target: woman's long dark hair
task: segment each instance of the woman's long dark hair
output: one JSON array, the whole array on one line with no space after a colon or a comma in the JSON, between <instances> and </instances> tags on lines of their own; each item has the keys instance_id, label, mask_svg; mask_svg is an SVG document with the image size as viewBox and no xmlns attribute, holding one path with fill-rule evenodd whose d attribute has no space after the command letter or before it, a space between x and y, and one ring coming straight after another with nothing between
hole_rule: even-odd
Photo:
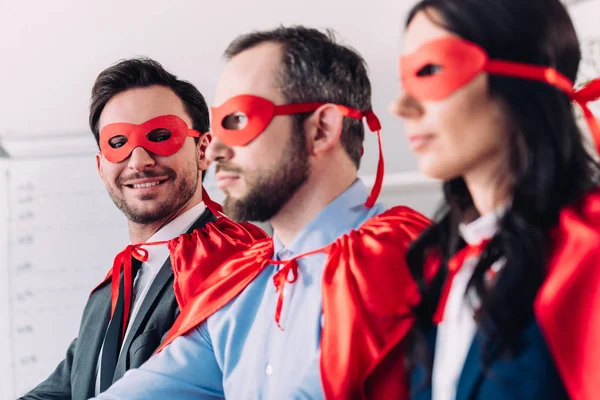
<instances>
[{"instance_id":1,"label":"woman's long dark hair","mask_svg":"<svg viewBox=\"0 0 600 400\"><path fill-rule=\"evenodd\" d=\"M533 302L546 274L546 263L550 248L549 232L557 222L560 208L579 199L588 191L597 187L599 167L584 148L584 140L577 126L570 98L555 87L536 81L489 75L489 90L492 96L506 106L511 127L509 165L511 205L500 221L499 230L479 260L467 290L475 290L481 300L481 307L477 314L477 322L489 335L482 357L485 366L499 355L513 354L519 350L521 333L533 318ZM483 47L491 58L516 61L553 67L574 81L581 56L577 37L568 13L559 0L421 0L409 13L407 27L418 12L422 11L443 28ZM412 245L407 257L410 268L420 287L423 301L416 307L415 349L424 349L423 334L433 326L432 317L438 303L443 282L447 273L447 260L465 243L458 237L458 224L474 206L464 180L458 177L443 184L445 203L438 212L436 222ZM432 251L442 254L442 266L433 280L426 282L424 278L424 261ZM493 287L487 287L484 279L486 270L501 257L507 260ZM415 361L423 362L424 352L415 350Z\"/></svg>"}]
</instances>

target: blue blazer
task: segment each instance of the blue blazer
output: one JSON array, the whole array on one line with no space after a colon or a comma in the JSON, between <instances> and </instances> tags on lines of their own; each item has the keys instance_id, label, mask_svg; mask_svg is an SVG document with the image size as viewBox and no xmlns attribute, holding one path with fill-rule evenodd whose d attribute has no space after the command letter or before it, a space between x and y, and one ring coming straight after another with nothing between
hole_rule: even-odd
<instances>
[{"instance_id":1,"label":"blue blazer","mask_svg":"<svg viewBox=\"0 0 600 400\"><path fill-rule=\"evenodd\" d=\"M569 400L537 323L534 319L523 333L523 346L520 352L511 358L504 358L500 357L487 366L487 371L483 370L481 359L481 349L485 339L485 335L482 330L478 330L469 350L458 382L456 400ZM427 371L423 365L418 365L414 370L411 376L411 400L432 400L432 393L431 380ZM427 342L430 353L435 355L436 329L432 329L427 335Z\"/></svg>"}]
</instances>

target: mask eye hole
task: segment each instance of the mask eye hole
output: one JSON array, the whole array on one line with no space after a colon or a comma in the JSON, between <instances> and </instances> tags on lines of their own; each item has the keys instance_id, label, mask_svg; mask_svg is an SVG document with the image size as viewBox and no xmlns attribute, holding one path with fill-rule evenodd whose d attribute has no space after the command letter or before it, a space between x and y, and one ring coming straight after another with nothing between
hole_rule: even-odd
<instances>
[{"instance_id":1,"label":"mask eye hole","mask_svg":"<svg viewBox=\"0 0 600 400\"><path fill-rule=\"evenodd\" d=\"M239 130L243 129L247 126L248 122L248 118L245 113L239 112L235 112L228 115L223 119L222 123L222 127L229 130Z\"/></svg>"},{"instance_id":2,"label":"mask eye hole","mask_svg":"<svg viewBox=\"0 0 600 400\"><path fill-rule=\"evenodd\" d=\"M444 69L441 65L433 64L428 64L419 69L416 75L419 77L423 77L435 75L439 73Z\"/></svg>"},{"instance_id":3,"label":"mask eye hole","mask_svg":"<svg viewBox=\"0 0 600 400\"><path fill-rule=\"evenodd\" d=\"M123 146L127 143L128 139L126 136L122 135L118 135L113 137L108 141L108 142L111 147L115 149L119 148Z\"/></svg>"},{"instance_id":4,"label":"mask eye hole","mask_svg":"<svg viewBox=\"0 0 600 400\"><path fill-rule=\"evenodd\" d=\"M173 133L169 130L165 128L158 128L153 130L146 134L147 139L152 142L163 142L171 138Z\"/></svg>"}]
</instances>

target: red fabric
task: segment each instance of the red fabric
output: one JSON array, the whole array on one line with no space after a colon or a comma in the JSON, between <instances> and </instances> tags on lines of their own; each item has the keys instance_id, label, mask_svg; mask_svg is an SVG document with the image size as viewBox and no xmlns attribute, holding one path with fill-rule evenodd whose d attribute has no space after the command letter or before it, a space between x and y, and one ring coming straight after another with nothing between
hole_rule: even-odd
<instances>
[{"instance_id":1,"label":"red fabric","mask_svg":"<svg viewBox=\"0 0 600 400\"><path fill-rule=\"evenodd\" d=\"M273 252L272 242L269 238L256 243L248 249L240 252L234 257L222 264L214 272L210 269L203 275L207 277L196 289L196 295L192 298L186 300L185 305L160 346L156 351L159 352L176 338L185 334L196 327L243 291L246 286L268 265ZM189 261L183 258L177 261L184 264L180 266L174 266L177 270L191 268L195 265L187 265ZM198 269L202 268L201 264Z\"/></svg>"},{"instance_id":2,"label":"red fabric","mask_svg":"<svg viewBox=\"0 0 600 400\"><path fill-rule=\"evenodd\" d=\"M111 280L111 312L110 317L112 320L118 298L119 292L120 277L121 271L123 272L124 286L124 305L123 326L121 335L121 339L124 338L129 317L131 304L132 274L132 264L131 259L133 257L142 262L146 261L148 257L148 251L142 247L142 244L137 244L133 245L129 245L114 258L113 266L104 279L97 287L92 290L92 293L109 280ZM156 245L168 243L166 241L162 242L154 242Z\"/></svg>"},{"instance_id":3,"label":"red fabric","mask_svg":"<svg viewBox=\"0 0 600 400\"><path fill-rule=\"evenodd\" d=\"M468 258L480 256L484 249L489 244L489 240L484 240L475 245L468 245L458 251L448 262L448 275L444 283L436 311L433 317L433 322L438 325L443 319L443 315L450 292L453 280L455 276Z\"/></svg>"},{"instance_id":4,"label":"red fabric","mask_svg":"<svg viewBox=\"0 0 600 400\"><path fill-rule=\"evenodd\" d=\"M274 275L273 280L274 285L278 294L278 298L275 315L275 321L279 328L283 331L283 328L280 323L280 318L282 310L284 297L284 287L286 283L294 284L298 277L298 267L297 260L313 254L324 252L325 254L328 250L328 246L325 247L301 254L288 260L268 260L268 264L277 265L283 265L283 267ZM292 275L291 280L289 276L290 272Z\"/></svg>"},{"instance_id":5,"label":"red fabric","mask_svg":"<svg viewBox=\"0 0 600 400\"><path fill-rule=\"evenodd\" d=\"M204 228L195 230L190 234L184 234L172 240L168 244L174 276L174 291L179 305L182 309L196 293L196 291L209 275L234 254L247 249L259 240L268 239L268 235L255 225L248 223L236 223L227 218L221 217L215 221L207 224Z\"/></svg>"},{"instance_id":6,"label":"red fabric","mask_svg":"<svg viewBox=\"0 0 600 400\"><path fill-rule=\"evenodd\" d=\"M100 132L99 144L102 153L107 160L114 163L120 162L126 159L136 147L142 147L148 151L161 156L169 156L176 153L183 145L187 137L199 137L202 135L197 131L189 128L185 122L180 118L174 115L164 115L149 120L139 125L128 123L114 123L104 126ZM155 129L164 129L172 135L161 140L150 140L147 135ZM117 140L122 146L115 148L110 145L110 140L116 137L124 137Z\"/></svg>"},{"instance_id":7,"label":"red fabric","mask_svg":"<svg viewBox=\"0 0 600 400\"><path fill-rule=\"evenodd\" d=\"M600 198L600 191L595 191L586 196L583 200L561 211L558 226L552 231L553 250L549 257L548 276L539 292L534 305L535 314L571 399L584 400L597 399L600 393Z\"/></svg>"},{"instance_id":8,"label":"red fabric","mask_svg":"<svg viewBox=\"0 0 600 400\"><path fill-rule=\"evenodd\" d=\"M396 207L371 219L358 229L350 232L322 250L328 254L323 273L323 302L324 324L321 341L321 373L326 399L408 399L408 394L402 341L412 325L411 306L416 305L419 299L418 291L404 260L408 246L430 223L425 217L406 207ZM238 295L271 263L273 248L271 240L263 240L226 262L207 278L198 289L196 296L188 302L160 347L159 352L176 338L189 332Z\"/></svg>"},{"instance_id":9,"label":"red fabric","mask_svg":"<svg viewBox=\"0 0 600 400\"><path fill-rule=\"evenodd\" d=\"M266 233L254 225L247 223L238 224L223 216L214 221L207 223L203 228L194 230L191 234L183 234L176 238L167 241L142 243L128 246L116 256L112 268L108 273L103 282L94 289L92 293L109 280L111 280L111 319L113 315L118 297L121 270L123 271L125 294L124 320L122 336L124 336L129 316L130 309L132 271L131 260L132 256L143 262L147 260L148 252L142 246L162 245L166 244L170 251L171 262L174 274L174 293L181 309L195 293L196 289L205 278L227 259L237 252L247 249L258 240L269 238ZM212 207L221 207L209 199ZM187 262L180 262L183 258Z\"/></svg>"},{"instance_id":10,"label":"red fabric","mask_svg":"<svg viewBox=\"0 0 600 400\"><path fill-rule=\"evenodd\" d=\"M295 283L298 277L298 266L296 258L285 262L283 267L277 272L273 278L274 283L276 290L278 294L278 299L276 307L275 317L275 321L279 328L283 331L283 328L280 323L280 319L283 305L284 293L284 287L287 282L291 284ZM279 263L277 261L271 260L269 264ZM290 272L292 275L291 280L289 276Z\"/></svg>"},{"instance_id":11,"label":"red fabric","mask_svg":"<svg viewBox=\"0 0 600 400\"><path fill-rule=\"evenodd\" d=\"M203 186L202 189L202 200L208 209L216 216L218 216L223 215L223 211L222 206L218 203L217 203L212 200L207 192Z\"/></svg>"},{"instance_id":12,"label":"red fabric","mask_svg":"<svg viewBox=\"0 0 600 400\"><path fill-rule=\"evenodd\" d=\"M326 399L368 399L373 400L408 399L408 385L404 360L404 352L397 349L412 327L413 319L411 310L419 301L418 290L405 261L408 247L430 223L425 217L406 207L396 207L365 223L360 229L351 232L333 243L325 266L323 278L323 306L325 322L321 342L321 373ZM378 368L393 350L396 362L386 361L389 368Z\"/></svg>"}]
</instances>

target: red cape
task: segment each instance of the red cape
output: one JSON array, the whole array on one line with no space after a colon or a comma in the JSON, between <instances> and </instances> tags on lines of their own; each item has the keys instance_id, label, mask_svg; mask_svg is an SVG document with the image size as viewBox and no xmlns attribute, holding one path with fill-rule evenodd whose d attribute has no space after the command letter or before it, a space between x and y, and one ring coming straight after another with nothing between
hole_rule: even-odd
<instances>
[{"instance_id":1,"label":"red cape","mask_svg":"<svg viewBox=\"0 0 600 400\"><path fill-rule=\"evenodd\" d=\"M550 233L552 250L549 256L547 277L539 291L534 303L534 313L570 398L580 400L597 400L600 394L600 194L600 190L588 194L580 201L567 207L560 212L558 224ZM432 259L433 268L428 276L431 279L440 262Z\"/></svg>"},{"instance_id":2,"label":"red cape","mask_svg":"<svg viewBox=\"0 0 600 400\"><path fill-rule=\"evenodd\" d=\"M176 238L170 240L166 243L170 251L171 263L174 275L174 292L180 308L184 306L188 299L195 293L196 289L207 277L212 272L226 260L239 252L247 249L260 240L268 238L267 234L255 225L248 223L236 223L224 216L220 216L213 222L207 223L203 228L197 229L189 234L183 234ZM112 280L113 270L111 269L103 281L92 292ZM122 266L119 262L117 267L121 270ZM182 258L189 262L181 262ZM122 256L123 252L116 257Z\"/></svg>"},{"instance_id":3,"label":"red cape","mask_svg":"<svg viewBox=\"0 0 600 400\"><path fill-rule=\"evenodd\" d=\"M412 327L411 307L419 301L418 291L405 262L405 256L408 246L429 225L429 219L406 207L396 207L369 220L358 229L349 232L324 249L327 254L323 275L323 311L325 320L321 340L321 375L326 399L408 399L408 387L404 365L403 340ZM205 280L190 299L157 351L161 350L176 338L192 330L242 292L268 264L273 254L272 240L263 240L227 261ZM177 261L191 267L195 254L191 253Z\"/></svg>"},{"instance_id":4,"label":"red cape","mask_svg":"<svg viewBox=\"0 0 600 400\"><path fill-rule=\"evenodd\" d=\"M580 201L566 208L560 213L558 225L552 232L552 251L549 258L548 277L539 292L534 305L535 314L570 397L579 400L587 400L598 399L600 395L600 190L587 195Z\"/></svg>"}]
</instances>

